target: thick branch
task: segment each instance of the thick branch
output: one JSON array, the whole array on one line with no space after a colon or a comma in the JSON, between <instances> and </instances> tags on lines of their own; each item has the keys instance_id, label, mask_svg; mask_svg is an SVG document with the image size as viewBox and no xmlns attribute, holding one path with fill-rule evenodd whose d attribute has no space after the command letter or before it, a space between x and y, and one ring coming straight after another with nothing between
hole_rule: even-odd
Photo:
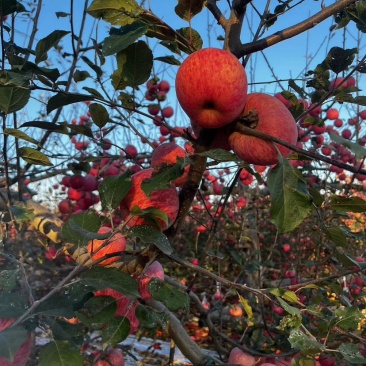
<instances>
[{"instance_id":1,"label":"thick branch","mask_svg":"<svg viewBox=\"0 0 366 366\"><path fill-rule=\"evenodd\" d=\"M186 357L195 365L206 365L211 358L211 357L205 355L201 349L189 336L177 317L167 309L165 307L163 304L155 300L151 300L147 302L147 305L151 307L155 310L159 312L164 314L167 318L169 322L169 328L170 334L175 343L182 353ZM224 364L216 359L214 364Z\"/></svg>"},{"instance_id":2,"label":"thick branch","mask_svg":"<svg viewBox=\"0 0 366 366\"><path fill-rule=\"evenodd\" d=\"M280 42L298 35L314 27L324 20L337 13L341 11L346 7L351 4L355 2L355 0L340 0L335 3L323 9L315 15L304 21L264 38L257 41L244 44L237 43L237 45L235 48L231 48L231 52L235 54L239 58L257 51L263 50Z\"/></svg>"}]
</instances>

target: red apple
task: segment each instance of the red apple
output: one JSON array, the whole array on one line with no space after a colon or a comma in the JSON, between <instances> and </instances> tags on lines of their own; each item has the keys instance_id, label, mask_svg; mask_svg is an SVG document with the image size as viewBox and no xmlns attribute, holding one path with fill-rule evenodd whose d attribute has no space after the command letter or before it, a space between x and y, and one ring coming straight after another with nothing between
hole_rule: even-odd
<instances>
[{"instance_id":1,"label":"red apple","mask_svg":"<svg viewBox=\"0 0 366 366\"><path fill-rule=\"evenodd\" d=\"M140 293L141 297L144 301L150 300L152 297L149 291L149 290L148 286L152 278L157 278L161 280L164 280L164 270L162 266L159 261L154 261L147 269L146 271L140 279L139 282L138 289Z\"/></svg>"},{"instance_id":2,"label":"red apple","mask_svg":"<svg viewBox=\"0 0 366 366\"><path fill-rule=\"evenodd\" d=\"M115 233L109 240L107 239L103 240L97 239L91 240L88 244L87 249L90 254L93 261L96 261L104 257L108 254L119 254L126 249L126 241L124 237L121 233ZM115 255L110 258L103 260L98 264L104 266L115 262L120 259L120 255ZM105 234L111 232L111 228L107 227L101 227L98 231L99 234ZM108 240L108 243L103 247L102 247L106 242Z\"/></svg>"},{"instance_id":3,"label":"red apple","mask_svg":"<svg viewBox=\"0 0 366 366\"><path fill-rule=\"evenodd\" d=\"M142 189L141 185L145 179L151 178L154 168L139 171L131 176L132 186L129 192L120 205L121 213L123 220L128 221L128 225L131 227L139 225L149 225L149 223L140 217L132 217L130 214L131 209L136 206L143 210L150 208L156 208L166 213L170 222L167 223L158 218L157 221L161 230L165 230L172 224L173 224L177 216L179 207L179 198L175 186L171 186L165 189L158 189L151 193L149 198Z\"/></svg>"},{"instance_id":4,"label":"red apple","mask_svg":"<svg viewBox=\"0 0 366 366\"><path fill-rule=\"evenodd\" d=\"M106 354L106 355L101 358L97 357L95 361L93 362L93 366L124 366L125 363L123 354L121 350L119 349L109 349Z\"/></svg>"},{"instance_id":5,"label":"red apple","mask_svg":"<svg viewBox=\"0 0 366 366\"><path fill-rule=\"evenodd\" d=\"M138 153L138 152L137 148L133 145L128 145L125 147L125 151L128 156L128 158L136 158L136 157Z\"/></svg>"},{"instance_id":6,"label":"red apple","mask_svg":"<svg viewBox=\"0 0 366 366\"><path fill-rule=\"evenodd\" d=\"M176 91L178 100L182 108L195 123L202 128L218 128L228 124L237 118L243 110L245 104L247 93L247 78L245 70L239 61L234 55L227 51L214 48L207 48L193 53L182 63L177 73L176 80Z\"/></svg>"},{"instance_id":7,"label":"red apple","mask_svg":"<svg viewBox=\"0 0 366 366\"><path fill-rule=\"evenodd\" d=\"M293 145L296 144L298 137L298 131L296 123L292 115L286 107L275 97L262 93L253 93L248 95L247 101L241 116L245 116L252 112L256 112L258 117L258 122L255 128L256 130L281 139ZM278 151L271 142L263 140L253 136L243 134L235 131L230 135L229 140L230 146L239 158L250 164L263 165L271 165L278 163ZM277 145L277 147L283 157L287 157L291 152L291 150L281 145Z\"/></svg>"},{"instance_id":8,"label":"red apple","mask_svg":"<svg viewBox=\"0 0 366 366\"><path fill-rule=\"evenodd\" d=\"M174 142L168 142L170 143L165 143L158 146L154 151L151 158L151 165L153 169L167 167L175 165L177 162L177 158L185 158L186 154L185 150ZM189 170L189 166L184 167L185 173L174 181L175 186L181 186L185 181Z\"/></svg>"},{"instance_id":9,"label":"red apple","mask_svg":"<svg viewBox=\"0 0 366 366\"><path fill-rule=\"evenodd\" d=\"M243 315L243 309L238 305L233 305L231 306L230 306L229 310L229 314L234 317L242 317Z\"/></svg>"},{"instance_id":10,"label":"red apple","mask_svg":"<svg viewBox=\"0 0 366 366\"><path fill-rule=\"evenodd\" d=\"M229 355L228 363L232 365L247 366L253 366L256 364L255 359L253 356L247 353L243 352L240 348L236 347L231 350L231 351Z\"/></svg>"}]
</instances>

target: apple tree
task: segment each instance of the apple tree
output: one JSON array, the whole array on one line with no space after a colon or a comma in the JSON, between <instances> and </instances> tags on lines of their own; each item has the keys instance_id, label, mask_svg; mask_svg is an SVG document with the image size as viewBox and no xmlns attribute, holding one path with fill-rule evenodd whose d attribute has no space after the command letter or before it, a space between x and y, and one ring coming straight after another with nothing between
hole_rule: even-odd
<instances>
[{"instance_id":1,"label":"apple tree","mask_svg":"<svg viewBox=\"0 0 366 366\"><path fill-rule=\"evenodd\" d=\"M123 342L132 334L157 340L169 340L195 365L344 365L365 363L365 221L366 137L364 130L366 98L362 94L362 76L366 70L361 48L366 19L366 2L353 0L325 1L300 1L218 0L165 2L176 19L165 18L161 3L130 0L100 0L70 1L68 11L54 11L61 27L43 21L50 15L47 1L0 0L2 67L0 83L0 103L2 130L1 182L0 313L0 364L25 366L30 356L42 365L123 365L128 351ZM316 29L324 21L331 22L330 37L340 42L326 50L325 57L314 56L300 78L278 79L275 64L264 53L274 47L288 53L285 41ZM261 54L273 77L260 87L253 81L261 71L252 66ZM195 18L207 15L208 47L203 30L195 29ZM312 16L299 19L291 15L306 6L317 9ZM33 278L38 270L44 282L58 280L41 290ZM34 334L47 336L46 345L34 344ZM298 58L293 52L287 58Z\"/></svg>"}]
</instances>

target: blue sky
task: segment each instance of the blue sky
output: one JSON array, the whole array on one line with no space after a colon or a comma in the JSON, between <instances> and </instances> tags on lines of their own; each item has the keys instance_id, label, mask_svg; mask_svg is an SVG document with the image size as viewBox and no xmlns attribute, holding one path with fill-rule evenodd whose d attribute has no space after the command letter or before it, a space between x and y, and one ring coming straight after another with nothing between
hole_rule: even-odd
<instances>
[{"instance_id":1,"label":"blue sky","mask_svg":"<svg viewBox=\"0 0 366 366\"><path fill-rule=\"evenodd\" d=\"M329 49L334 46L349 48L356 47L357 31L353 24L345 34L343 30L330 33L329 29L333 23L333 19L328 19L307 32L294 38L286 40L263 51L253 54L247 66L248 79L250 83L258 83L250 86L250 91L264 91L268 93L273 93L282 90L272 81L276 80L273 74L279 79L297 78L303 75L307 62L311 62L307 67L311 69L323 60ZM38 40L46 36L54 30L70 30L69 18L57 18L56 12L70 13L70 1L44 0L36 38ZM277 22L265 32L263 36L267 36L304 20L321 10L321 1L305 0L304 2L298 1L292 1L301 3L285 15L279 17ZM217 40L217 36L223 35L223 31L209 12L205 9L192 19L192 27L200 33L203 39L204 47L222 47L222 42ZM187 22L179 18L175 13L176 0L151 0L145 1L145 5L150 4L152 10L167 23L176 29L188 26ZM88 15L84 35L84 46L90 45L90 38L96 38L100 42L107 36L110 25L104 22L99 22ZM242 42L249 42L252 38L251 32L255 32L258 21L258 17L254 8L249 4L242 32ZM174 90L174 80L177 67L156 62L154 70L160 77L170 81ZM17 43L23 46L27 45L31 23L24 21L18 35ZM79 31L81 12L85 1L75 0L74 5L75 12L74 21L75 31ZM171 54L168 50L161 46L157 46L154 40L149 39L149 44L153 50L155 57ZM178 108L173 90L169 95L169 104L178 109L177 119L186 119L183 113ZM67 69L69 61L53 57L54 67ZM107 73L112 74L115 63L115 57L110 55L107 59ZM253 5L262 13L266 0L254 0ZM70 51L70 38L66 37L61 41L65 51ZM228 12L226 0L216 2L226 15ZM278 2L273 0L269 10L273 11ZM326 0L322 2L327 6L335 2ZM90 70L85 64L80 63L81 69ZM80 114L80 109L75 109L71 112ZM184 125L188 120L176 122ZM282 85L286 90L287 86L285 80ZM362 37L361 39L361 55L363 50ZM183 54L181 61L187 56ZM94 57L90 52L90 58ZM89 0L89 5L93 2Z\"/></svg>"}]
</instances>

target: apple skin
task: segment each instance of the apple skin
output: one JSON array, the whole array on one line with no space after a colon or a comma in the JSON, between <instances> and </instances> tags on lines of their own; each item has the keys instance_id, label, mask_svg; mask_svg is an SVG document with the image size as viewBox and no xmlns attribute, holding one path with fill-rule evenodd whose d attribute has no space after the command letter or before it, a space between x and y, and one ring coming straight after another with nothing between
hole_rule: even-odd
<instances>
[{"instance_id":1,"label":"apple skin","mask_svg":"<svg viewBox=\"0 0 366 366\"><path fill-rule=\"evenodd\" d=\"M150 168L148 169L144 169L136 173L131 176L132 185L129 192L120 205L121 214L123 219L129 222L126 224L130 227L144 225L151 225L139 217L131 217L130 212L133 207L137 206L141 209L156 208L165 212L169 219L168 224L162 220L158 219L158 223L161 230L165 230L172 224L173 224L177 216L179 207L179 197L175 185L165 189L158 189L151 193L150 197L147 197L141 186L144 180L151 178L154 168Z\"/></svg>"},{"instance_id":2,"label":"apple skin","mask_svg":"<svg viewBox=\"0 0 366 366\"><path fill-rule=\"evenodd\" d=\"M253 356L244 352L240 349L240 348L236 347L231 350L231 351L229 355L228 362L228 364L232 365L247 366L253 366L256 364L255 359Z\"/></svg>"},{"instance_id":3,"label":"apple skin","mask_svg":"<svg viewBox=\"0 0 366 366\"><path fill-rule=\"evenodd\" d=\"M126 249L126 240L121 233L117 233L110 239L109 243L99 250L99 248L103 246L107 239L105 240L94 239L89 242L87 248L88 252L91 254L93 262L102 258L108 254L116 254L122 252ZM120 259L120 255L116 255L112 257L104 260L97 264L103 266L108 265L117 261ZM101 227L98 231L99 234L105 234L111 232L111 228L107 227Z\"/></svg>"},{"instance_id":4,"label":"apple skin","mask_svg":"<svg viewBox=\"0 0 366 366\"><path fill-rule=\"evenodd\" d=\"M152 299L152 295L150 293L148 286L152 278L157 278L163 281L164 279L164 270L162 266L159 261L154 261L147 269L143 276L140 278L138 286L138 290L140 293L142 300L147 301Z\"/></svg>"},{"instance_id":5,"label":"apple skin","mask_svg":"<svg viewBox=\"0 0 366 366\"><path fill-rule=\"evenodd\" d=\"M153 169L172 166L176 164L178 157L184 159L186 155L186 151L181 147L174 142L168 142L170 143L165 143L158 146L154 151L151 158L151 165ZM189 166L184 167L184 172L182 176L177 178L174 182L174 186L182 186L186 179L189 170Z\"/></svg>"},{"instance_id":6,"label":"apple skin","mask_svg":"<svg viewBox=\"0 0 366 366\"><path fill-rule=\"evenodd\" d=\"M99 358L94 361L93 366L124 366L125 364L124 357L122 351L119 349L109 349L106 354L106 357L103 359Z\"/></svg>"},{"instance_id":7,"label":"apple skin","mask_svg":"<svg viewBox=\"0 0 366 366\"><path fill-rule=\"evenodd\" d=\"M274 97L263 93L253 93L248 95L247 100L242 116L246 115L251 111L256 111L258 115L258 122L255 128L256 130L281 139L293 145L296 144L298 137L298 130L296 122L291 114L281 101ZM278 163L278 152L271 142L263 140L253 136L243 134L235 131L229 136L229 142L232 149L236 155L247 163L258 165L272 165ZM291 150L281 145L277 145L280 152L283 157L287 157L291 152Z\"/></svg>"},{"instance_id":8,"label":"apple skin","mask_svg":"<svg viewBox=\"0 0 366 366\"><path fill-rule=\"evenodd\" d=\"M178 100L182 108L186 113L196 124L202 128L218 128L230 123L238 117L243 109L245 104L247 93L247 78L245 70L239 61L234 55L227 51L214 48L207 48L195 52L188 57L181 65L177 72L175 85Z\"/></svg>"}]
</instances>

